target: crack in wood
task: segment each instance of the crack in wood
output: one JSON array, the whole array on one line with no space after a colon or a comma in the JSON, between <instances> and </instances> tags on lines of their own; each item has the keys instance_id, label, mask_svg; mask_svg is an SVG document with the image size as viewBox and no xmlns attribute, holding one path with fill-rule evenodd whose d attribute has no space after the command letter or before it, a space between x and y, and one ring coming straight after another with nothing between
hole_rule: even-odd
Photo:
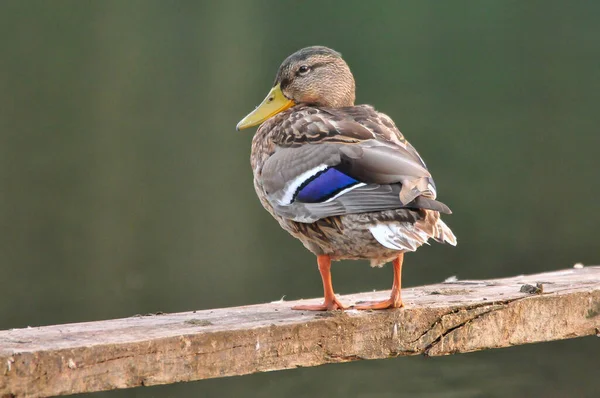
<instances>
[{"instance_id":1,"label":"crack in wood","mask_svg":"<svg viewBox=\"0 0 600 398\"><path fill-rule=\"evenodd\" d=\"M486 315L496 311L500 311L504 309L507 304L503 304L499 305L495 305L491 308L486 311L480 312L471 317L467 318L462 322L453 327L449 328L441 333L434 341L429 344L423 349L423 353L425 356L429 356L429 352L439 344L445 337L454 332L464 327L470 323Z\"/></svg>"},{"instance_id":2,"label":"crack in wood","mask_svg":"<svg viewBox=\"0 0 600 398\"><path fill-rule=\"evenodd\" d=\"M487 302L473 305L460 308L456 308L448 312L443 314L426 330L416 339L410 342L413 344L421 342L423 340L429 340L430 334L434 334L436 336L431 343L427 344L421 351L425 354L431 346L433 344L449 332L482 315L497 309L519 299L516 299L492 302ZM475 312L471 318L467 317L464 322L447 328L444 327L444 321L454 316L459 316L461 312L467 314ZM481 309L485 311L476 311Z\"/></svg>"}]
</instances>

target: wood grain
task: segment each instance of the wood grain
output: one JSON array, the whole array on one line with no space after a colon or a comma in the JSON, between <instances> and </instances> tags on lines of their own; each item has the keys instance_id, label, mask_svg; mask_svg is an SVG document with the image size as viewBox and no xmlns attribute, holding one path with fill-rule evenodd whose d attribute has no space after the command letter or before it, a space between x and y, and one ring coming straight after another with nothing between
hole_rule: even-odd
<instances>
[{"instance_id":1,"label":"wood grain","mask_svg":"<svg viewBox=\"0 0 600 398\"><path fill-rule=\"evenodd\" d=\"M289 307L300 302L277 302L258 305L92 322L0 331L0 397L40 397L172 383L358 360L421 354L435 356L600 334L600 267L585 267L533 275L491 280L450 282L403 290L405 309L371 312L354 311L317 313L292 311ZM385 291L341 296L342 303L351 304L361 300L383 299L390 293ZM312 303L320 300L303 300Z\"/></svg>"}]
</instances>

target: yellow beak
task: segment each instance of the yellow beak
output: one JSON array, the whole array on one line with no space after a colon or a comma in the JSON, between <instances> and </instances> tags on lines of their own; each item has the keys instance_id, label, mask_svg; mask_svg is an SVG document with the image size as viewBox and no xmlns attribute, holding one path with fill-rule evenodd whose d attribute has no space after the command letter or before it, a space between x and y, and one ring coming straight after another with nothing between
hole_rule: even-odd
<instances>
[{"instance_id":1,"label":"yellow beak","mask_svg":"<svg viewBox=\"0 0 600 398\"><path fill-rule=\"evenodd\" d=\"M293 106L294 102L291 100L286 98L282 92L279 84L276 84L270 91L267 96L257 108L246 116L237 124L236 129L240 130L258 125L275 115Z\"/></svg>"}]
</instances>

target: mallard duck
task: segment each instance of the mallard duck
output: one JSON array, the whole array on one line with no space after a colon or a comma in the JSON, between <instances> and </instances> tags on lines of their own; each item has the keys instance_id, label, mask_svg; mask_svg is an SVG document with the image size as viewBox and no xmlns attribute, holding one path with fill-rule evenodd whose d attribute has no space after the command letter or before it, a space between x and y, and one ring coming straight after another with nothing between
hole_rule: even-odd
<instances>
[{"instance_id":1,"label":"mallard duck","mask_svg":"<svg viewBox=\"0 0 600 398\"><path fill-rule=\"evenodd\" d=\"M355 309L382 309L402 307L401 288L401 273L404 253L414 251L430 239L456 246L456 237L440 217L440 213L450 214L450 208L436 200L436 188L432 177L420 155L398 130L391 118L368 105L355 105L355 81L350 69L339 53L326 47L314 46L299 50L284 60L277 73L273 87L260 105L238 123L238 130L261 124L252 140L251 159L255 190L263 206L279 223L282 228L301 241L306 248L316 255L324 290L324 304L294 306L298 310L334 310L347 308L335 296L331 279L331 261L366 259L375 267L392 261L394 274L390 298L384 301L359 303Z\"/></svg>"}]
</instances>

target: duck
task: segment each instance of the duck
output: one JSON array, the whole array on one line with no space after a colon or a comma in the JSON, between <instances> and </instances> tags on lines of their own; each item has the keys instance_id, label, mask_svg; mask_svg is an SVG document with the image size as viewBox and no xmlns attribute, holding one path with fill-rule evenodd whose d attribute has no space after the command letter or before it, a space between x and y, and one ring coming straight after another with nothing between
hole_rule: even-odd
<instances>
[{"instance_id":1,"label":"duck","mask_svg":"<svg viewBox=\"0 0 600 398\"><path fill-rule=\"evenodd\" d=\"M331 274L331 261L348 260L369 260L372 267L380 267L392 261L394 274L390 296L387 300L356 303L352 308L359 310L383 310L403 307L401 291L401 277L404 253L415 251L429 240L455 245L457 241L453 231L441 220L441 214L451 214L449 207L436 199L436 185L423 159L403 135L390 117L369 105L355 105L355 80L349 67L339 52L324 46L311 46L299 50L287 57L279 67L272 87L262 103L240 121L236 127L237 131L260 125L252 138L250 161L253 172L255 191L262 205L285 231L302 242L305 248L315 255L323 286L324 299L322 304L293 306L294 310L325 311L348 309L334 293Z\"/></svg>"}]
</instances>

